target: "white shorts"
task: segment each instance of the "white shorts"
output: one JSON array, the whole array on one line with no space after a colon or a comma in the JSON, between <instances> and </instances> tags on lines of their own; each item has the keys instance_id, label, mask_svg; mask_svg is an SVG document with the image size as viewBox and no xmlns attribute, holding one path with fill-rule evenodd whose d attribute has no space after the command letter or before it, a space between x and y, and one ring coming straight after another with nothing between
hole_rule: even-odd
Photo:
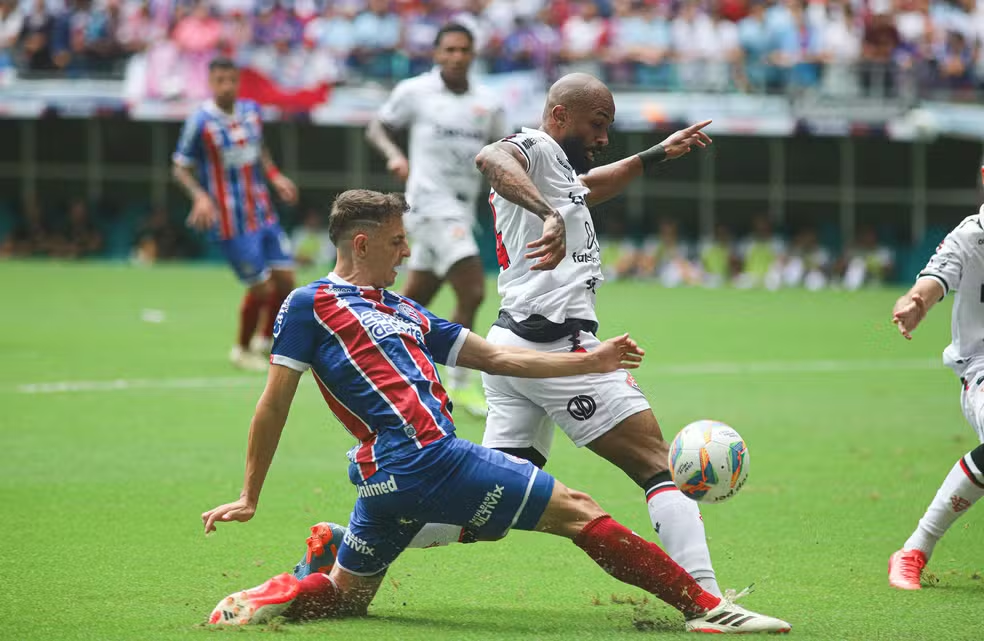
<instances>
[{"instance_id":1,"label":"white shorts","mask_svg":"<svg viewBox=\"0 0 984 641\"><path fill-rule=\"evenodd\" d=\"M545 457L549 457L555 422L578 447L583 447L609 431L629 416L650 409L650 405L628 370L619 370L611 373L547 379L528 379L482 374L489 411L482 445L492 448L534 448ZM494 344L520 347L545 352L572 352L572 341L569 337L550 343L535 343L524 340L507 329L493 325L486 340ZM596 348L601 342L593 335L582 331L578 336L581 347L589 351Z\"/></svg>"},{"instance_id":2,"label":"white shorts","mask_svg":"<svg viewBox=\"0 0 984 641\"><path fill-rule=\"evenodd\" d=\"M961 406L966 419L978 435L979 442L984 443L984 369L963 377L967 382L961 394Z\"/></svg>"},{"instance_id":3,"label":"white shorts","mask_svg":"<svg viewBox=\"0 0 984 641\"><path fill-rule=\"evenodd\" d=\"M463 259L480 254L472 229L473 218L464 216L460 217L430 217L422 216L418 213L410 212L404 217L411 248L411 254L407 264L409 270L432 272L439 278L444 278L453 265Z\"/></svg>"}]
</instances>

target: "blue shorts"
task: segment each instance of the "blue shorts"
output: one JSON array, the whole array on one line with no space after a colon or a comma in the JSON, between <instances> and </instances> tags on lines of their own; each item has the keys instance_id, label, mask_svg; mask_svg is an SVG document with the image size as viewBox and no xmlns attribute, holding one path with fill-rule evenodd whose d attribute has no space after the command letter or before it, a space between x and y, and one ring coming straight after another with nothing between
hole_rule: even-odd
<instances>
[{"instance_id":1,"label":"blue shorts","mask_svg":"<svg viewBox=\"0 0 984 641\"><path fill-rule=\"evenodd\" d=\"M509 529L533 530L549 503L555 479L529 462L451 435L426 447L413 456L380 465L381 469L364 481L360 481L357 469L350 469L350 476L359 493L349 524L349 529L337 556L337 563L344 569L356 575L371 576L386 570L426 523L441 523L464 526L480 539L502 537Z\"/></svg>"},{"instance_id":2,"label":"blue shorts","mask_svg":"<svg viewBox=\"0 0 984 641\"><path fill-rule=\"evenodd\" d=\"M270 269L287 269L294 266L289 238L278 223L264 226L257 230L219 242L222 252L242 283L249 286L265 281L269 277Z\"/></svg>"}]
</instances>

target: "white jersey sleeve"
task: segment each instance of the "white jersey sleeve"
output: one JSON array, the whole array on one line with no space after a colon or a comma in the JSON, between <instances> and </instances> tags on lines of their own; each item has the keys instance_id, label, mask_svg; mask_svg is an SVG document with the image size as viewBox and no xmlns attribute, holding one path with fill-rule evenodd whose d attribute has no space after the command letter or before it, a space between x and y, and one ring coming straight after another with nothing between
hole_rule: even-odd
<instances>
[{"instance_id":1,"label":"white jersey sleeve","mask_svg":"<svg viewBox=\"0 0 984 641\"><path fill-rule=\"evenodd\" d=\"M508 143L516 147L524 155L526 162L525 167L527 174L534 175L539 173L543 163L539 160L547 145L538 144L542 141L540 136L532 135L525 132L521 132L508 135L502 138L501 142Z\"/></svg>"},{"instance_id":2,"label":"white jersey sleeve","mask_svg":"<svg viewBox=\"0 0 984 641\"><path fill-rule=\"evenodd\" d=\"M934 278L942 284L945 292L955 291L951 322L952 342L943 352L943 362L960 377L975 376L984 371L984 219L984 206L980 212L963 220L942 242L924 270L920 271L919 278Z\"/></svg>"},{"instance_id":3,"label":"white jersey sleeve","mask_svg":"<svg viewBox=\"0 0 984 641\"><path fill-rule=\"evenodd\" d=\"M963 265L968 252L968 244L975 229L979 232L984 231L980 227L980 214L967 218L944 238L925 267L919 274L919 278L927 277L932 278L940 282L944 289L944 296L951 291L957 291L961 283L963 272Z\"/></svg>"},{"instance_id":4,"label":"white jersey sleeve","mask_svg":"<svg viewBox=\"0 0 984 641\"><path fill-rule=\"evenodd\" d=\"M378 112L378 118L383 124L392 129L406 129L412 124L415 115L414 84L407 79L397 84L384 104Z\"/></svg>"}]
</instances>

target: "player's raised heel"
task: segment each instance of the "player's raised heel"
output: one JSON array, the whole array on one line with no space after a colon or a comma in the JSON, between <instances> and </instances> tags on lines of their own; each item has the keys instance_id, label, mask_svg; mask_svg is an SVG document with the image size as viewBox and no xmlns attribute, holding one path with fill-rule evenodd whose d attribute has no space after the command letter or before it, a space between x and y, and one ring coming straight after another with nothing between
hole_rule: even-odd
<instances>
[{"instance_id":1,"label":"player's raised heel","mask_svg":"<svg viewBox=\"0 0 984 641\"><path fill-rule=\"evenodd\" d=\"M921 590L921 573L927 562L925 554L919 550L906 550L902 549L892 554L889 560L889 583L891 587L904 590Z\"/></svg>"},{"instance_id":2,"label":"player's raised heel","mask_svg":"<svg viewBox=\"0 0 984 641\"><path fill-rule=\"evenodd\" d=\"M300 583L292 574L283 573L254 588L242 591L224 598L213 610L209 618L209 624L232 625L262 624L283 613L299 595Z\"/></svg>"},{"instance_id":3,"label":"player's raised heel","mask_svg":"<svg viewBox=\"0 0 984 641\"><path fill-rule=\"evenodd\" d=\"M719 605L702 616L686 621L686 631L691 632L714 634L787 633L791 630L791 625L783 620L754 612L734 603L751 590L747 588L736 595L733 590L728 590L722 598Z\"/></svg>"},{"instance_id":4,"label":"player's raised heel","mask_svg":"<svg viewBox=\"0 0 984 641\"><path fill-rule=\"evenodd\" d=\"M347 531L346 527L330 522L321 522L311 527L312 535L306 540L307 550L303 559L294 567L293 574L298 579L302 579L314 572L329 573L334 565L338 552Z\"/></svg>"}]
</instances>

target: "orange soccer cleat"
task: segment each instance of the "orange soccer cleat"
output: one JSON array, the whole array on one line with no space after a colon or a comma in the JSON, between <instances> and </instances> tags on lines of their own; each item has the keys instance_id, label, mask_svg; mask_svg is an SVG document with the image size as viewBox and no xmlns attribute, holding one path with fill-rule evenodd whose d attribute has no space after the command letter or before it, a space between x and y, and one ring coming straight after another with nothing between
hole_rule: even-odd
<instances>
[{"instance_id":1,"label":"orange soccer cleat","mask_svg":"<svg viewBox=\"0 0 984 641\"><path fill-rule=\"evenodd\" d=\"M889 584L893 587L904 590L917 590L921 589L920 579L921 573L927 562L927 556L921 551L916 549L908 550L903 549L892 554L889 560Z\"/></svg>"}]
</instances>

